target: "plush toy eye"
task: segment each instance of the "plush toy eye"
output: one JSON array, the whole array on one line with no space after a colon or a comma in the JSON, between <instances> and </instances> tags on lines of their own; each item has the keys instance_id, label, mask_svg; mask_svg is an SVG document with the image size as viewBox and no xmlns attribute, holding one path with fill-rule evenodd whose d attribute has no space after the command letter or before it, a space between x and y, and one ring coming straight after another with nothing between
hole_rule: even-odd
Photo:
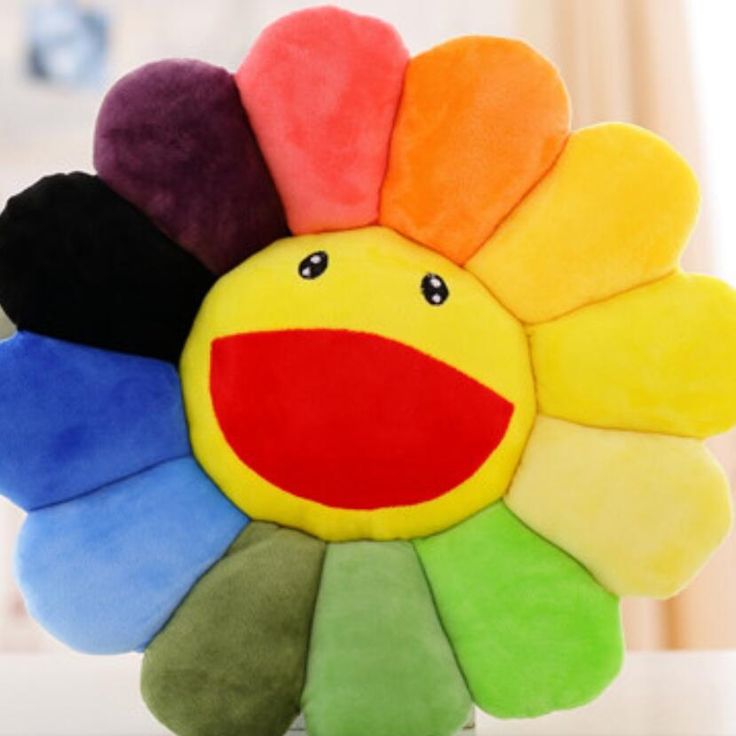
<instances>
[{"instance_id":1,"label":"plush toy eye","mask_svg":"<svg viewBox=\"0 0 736 736\"><path fill-rule=\"evenodd\" d=\"M311 254L302 260L299 265L299 273L302 278L310 280L319 277L326 269L328 265L328 254L322 250Z\"/></svg>"},{"instance_id":2,"label":"plush toy eye","mask_svg":"<svg viewBox=\"0 0 736 736\"><path fill-rule=\"evenodd\" d=\"M447 285L441 277L432 273L428 273L423 278L421 284L421 290L427 302L431 305L438 306L445 302L449 295L449 291Z\"/></svg>"}]
</instances>

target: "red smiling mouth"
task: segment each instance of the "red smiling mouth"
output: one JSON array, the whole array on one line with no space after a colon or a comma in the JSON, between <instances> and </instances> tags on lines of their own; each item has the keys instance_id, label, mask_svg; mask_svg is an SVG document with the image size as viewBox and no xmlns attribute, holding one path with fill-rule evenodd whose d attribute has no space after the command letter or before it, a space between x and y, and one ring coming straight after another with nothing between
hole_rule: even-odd
<instances>
[{"instance_id":1,"label":"red smiling mouth","mask_svg":"<svg viewBox=\"0 0 736 736\"><path fill-rule=\"evenodd\" d=\"M294 495L332 507L364 510L417 504L441 496L475 473L503 439L513 413L513 405L490 389L447 364L396 341L373 334L341 330L319 329L248 333L219 338L212 342L210 388L215 414L225 438L240 460L269 482Z\"/></svg>"}]
</instances>

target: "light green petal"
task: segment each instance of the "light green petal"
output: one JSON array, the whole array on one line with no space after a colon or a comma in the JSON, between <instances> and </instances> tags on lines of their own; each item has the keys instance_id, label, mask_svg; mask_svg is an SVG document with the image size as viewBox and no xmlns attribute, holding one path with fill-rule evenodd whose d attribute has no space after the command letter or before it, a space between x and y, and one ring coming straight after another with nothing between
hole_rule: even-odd
<instances>
[{"instance_id":1,"label":"light green petal","mask_svg":"<svg viewBox=\"0 0 736 736\"><path fill-rule=\"evenodd\" d=\"M584 704L600 693L618 672L622 658L622 638L617 598L603 589L580 564L524 526L500 501L449 531L415 542L443 621L476 704L484 710L498 717L529 717Z\"/></svg>"},{"instance_id":2,"label":"light green petal","mask_svg":"<svg viewBox=\"0 0 736 736\"><path fill-rule=\"evenodd\" d=\"M470 696L441 625L417 556L411 544L406 542L356 542L329 545L315 614L303 706L310 736L451 736L461 728L471 709Z\"/></svg>"}]
</instances>

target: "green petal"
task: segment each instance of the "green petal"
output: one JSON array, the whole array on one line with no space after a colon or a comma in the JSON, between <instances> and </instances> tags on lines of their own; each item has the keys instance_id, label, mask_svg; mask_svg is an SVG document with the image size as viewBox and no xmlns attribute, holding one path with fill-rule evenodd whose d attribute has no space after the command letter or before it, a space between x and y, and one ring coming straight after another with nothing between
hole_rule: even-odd
<instances>
[{"instance_id":1,"label":"green petal","mask_svg":"<svg viewBox=\"0 0 736 736\"><path fill-rule=\"evenodd\" d=\"M154 715L179 736L242 736L246 734L282 736L298 712L305 671L309 635L323 559L325 545L312 537L265 523L251 522L220 563L201 579L161 633L153 641L146 652L142 674L142 695Z\"/></svg>"},{"instance_id":2,"label":"green petal","mask_svg":"<svg viewBox=\"0 0 736 736\"><path fill-rule=\"evenodd\" d=\"M440 624L421 566L412 545L406 542L357 542L330 545L327 551L313 629L303 706L310 736L451 736L461 728L471 709L471 700L449 644Z\"/></svg>"},{"instance_id":3,"label":"green petal","mask_svg":"<svg viewBox=\"0 0 736 736\"><path fill-rule=\"evenodd\" d=\"M620 668L623 647L617 598L603 589L580 564L524 526L500 501L452 530L415 542L445 626L476 704L484 710L499 717L531 717L555 710L579 706L591 700L614 678Z\"/></svg>"}]
</instances>

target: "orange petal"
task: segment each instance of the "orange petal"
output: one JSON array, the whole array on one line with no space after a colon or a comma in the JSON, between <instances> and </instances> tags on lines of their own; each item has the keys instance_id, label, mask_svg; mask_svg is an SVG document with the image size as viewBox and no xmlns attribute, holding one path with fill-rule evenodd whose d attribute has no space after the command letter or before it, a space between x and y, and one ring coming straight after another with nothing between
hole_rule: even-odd
<instances>
[{"instance_id":1,"label":"orange petal","mask_svg":"<svg viewBox=\"0 0 736 736\"><path fill-rule=\"evenodd\" d=\"M391 145L389 165L382 192L380 222L440 252L459 263L465 262L485 241L497 225L555 161L569 132L569 105L566 90L554 67L521 41L487 37L466 37L447 42L411 60L407 69L404 90Z\"/></svg>"},{"instance_id":2,"label":"orange petal","mask_svg":"<svg viewBox=\"0 0 736 736\"><path fill-rule=\"evenodd\" d=\"M297 234L358 227L377 222L380 188L384 176L392 127L399 102L408 55L395 29L381 21L329 6L293 13L276 22L263 32L235 76L243 103L282 198L291 230Z\"/></svg>"}]
</instances>

